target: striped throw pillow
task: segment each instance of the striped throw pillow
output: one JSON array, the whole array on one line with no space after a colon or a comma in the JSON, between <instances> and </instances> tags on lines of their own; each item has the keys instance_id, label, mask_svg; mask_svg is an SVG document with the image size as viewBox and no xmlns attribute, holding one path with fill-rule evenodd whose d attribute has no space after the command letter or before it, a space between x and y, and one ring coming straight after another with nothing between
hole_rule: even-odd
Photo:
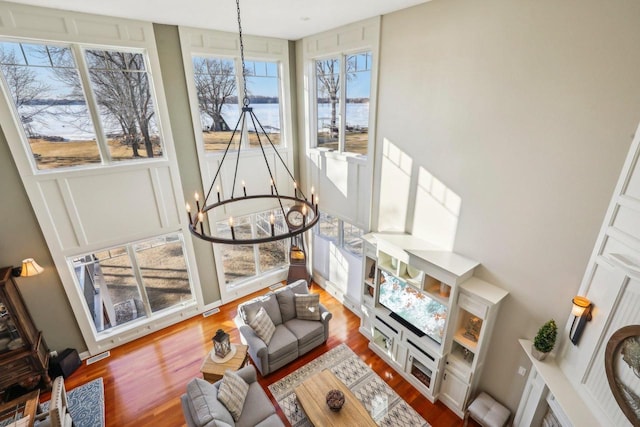
<instances>
[{"instance_id":1,"label":"striped throw pillow","mask_svg":"<svg viewBox=\"0 0 640 427\"><path fill-rule=\"evenodd\" d=\"M264 308L265 307L261 307L254 318L249 324L259 337L268 345L276 329L274 324Z\"/></svg>"},{"instance_id":2,"label":"striped throw pillow","mask_svg":"<svg viewBox=\"0 0 640 427\"><path fill-rule=\"evenodd\" d=\"M308 320L320 320L319 299L319 294L295 294L296 317L299 319Z\"/></svg>"},{"instance_id":3,"label":"striped throw pillow","mask_svg":"<svg viewBox=\"0 0 640 427\"><path fill-rule=\"evenodd\" d=\"M227 370L224 374L218 392L217 398L227 409L235 421L239 420L245 400L249 390L249 386L237 373L230 370Z\"/></svg>"}]
</instances>

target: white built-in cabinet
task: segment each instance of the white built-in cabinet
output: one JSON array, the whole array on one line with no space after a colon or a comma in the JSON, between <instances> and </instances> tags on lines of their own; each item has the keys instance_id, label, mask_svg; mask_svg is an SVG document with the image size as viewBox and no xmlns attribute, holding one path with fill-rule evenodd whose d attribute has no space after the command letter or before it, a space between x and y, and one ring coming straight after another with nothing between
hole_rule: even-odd
<instances>
[{"instance_id":1,"label":"white built-in cabinet","mask_svg":"<svg viewBox=\"0 0 640 427\"><path fill-rule=\"evenodd\" d=\"M498 309L507 292L472 275L479 263L406 234L371 233L363 236L363 277L361 295L361 332L371 340L369 347L431 401L440 400L461 417L472 394L476 389L484 363ZM434 334L420 336L421 331L416 329L414 324L402 320L388 307L381 303L381 291L388 280L400 289L409 289L412 296L438 306L435 317L439 326Z\"/></svg>"}]
</instances>

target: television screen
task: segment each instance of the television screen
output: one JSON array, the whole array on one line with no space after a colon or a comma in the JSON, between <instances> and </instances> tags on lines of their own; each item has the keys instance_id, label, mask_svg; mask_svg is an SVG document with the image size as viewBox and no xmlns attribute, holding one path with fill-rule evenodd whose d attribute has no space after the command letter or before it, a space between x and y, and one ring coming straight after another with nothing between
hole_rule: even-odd
<instances>
[{"instance_id":1,"label":"television screen","mask_svg":"<svg viewBox=\"0 0 640 427\"><path fill-rule=\"evenodd\" d=\"M396 277L381 271L382 272L379 296L379 303L387 308L421 332L425 334L437 342L441 344L445 328L448 307L433 299L428 294L419 291Z\"/></svg>"}]
</instances>

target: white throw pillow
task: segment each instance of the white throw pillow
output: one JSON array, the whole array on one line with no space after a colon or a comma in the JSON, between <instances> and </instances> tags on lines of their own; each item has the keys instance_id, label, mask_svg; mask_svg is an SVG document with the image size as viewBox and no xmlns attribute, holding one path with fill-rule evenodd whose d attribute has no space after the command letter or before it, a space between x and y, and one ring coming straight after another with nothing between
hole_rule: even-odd
<instances>
[{"instance_id":1,"label":"white throw pillow","mask_svg":"<svg viewBox=\"0 0 640 427\"><path fill-rule=\"evenodd\" d=\"M261 307L254 318L249 324L259 337L268 345L274 333L276 328L273 322L263 307Z\"/></svg>"},{"instance_id":2,"label":"white throw pillow","mask_svg":"<svg viewBox=\"0 0 640 427\"><path fill-rule=\"evenodd\" d=\"M218 392L218 399L227 409L236 422L240 418L245 400L249 390L249 386L237 373L230 370L228 370L224 373Z\"/></svg>"}]
</instances>

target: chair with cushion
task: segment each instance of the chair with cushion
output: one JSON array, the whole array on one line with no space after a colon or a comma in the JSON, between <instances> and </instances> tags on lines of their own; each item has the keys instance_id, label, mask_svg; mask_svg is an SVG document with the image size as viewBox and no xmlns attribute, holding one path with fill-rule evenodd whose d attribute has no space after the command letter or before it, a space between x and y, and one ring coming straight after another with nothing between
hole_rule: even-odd
<instances>
[{"instance_id":1,"label":"chair with cushion","mask_svg":"<svg viewBox=\"0 0 640 427\"><path fill-rule=\"evenodd\" d=\"M502 427L506 425L510 415L510 411L488 394L485 392L481 392L467 408L464 419L464 426L466 427L468 423L468 418L470 417L479 423L482 427Z\"/></svg>"},{"instance_id":2,"label":"chair with cushion","mask_svg":"<svg viewBox=\"0 0 640 427\"><path fill-rule=\"evenodd\" d=\"M53 382L50 401L48 411L38 415L35 417L34 427L71 427L73 423L71 416L68 410L68 405L66 392L64 384L64 378L59 375Z\"/></svg>"},{"instance_id":3,"label":"chair with cushion","mask_svg":"<svg viewBox=\"0 0 640 427\"><path fill-rule=\"evenodd\" d=\"M258 382L255 368L250 365L235 372L227 371L222 379L212 384L200 378L193 379L187 386L187 392L181 396L181 403L187 427L279 427L284 425L276 413L275 409L267 395Z\"/></svg>"}]
</instances>

